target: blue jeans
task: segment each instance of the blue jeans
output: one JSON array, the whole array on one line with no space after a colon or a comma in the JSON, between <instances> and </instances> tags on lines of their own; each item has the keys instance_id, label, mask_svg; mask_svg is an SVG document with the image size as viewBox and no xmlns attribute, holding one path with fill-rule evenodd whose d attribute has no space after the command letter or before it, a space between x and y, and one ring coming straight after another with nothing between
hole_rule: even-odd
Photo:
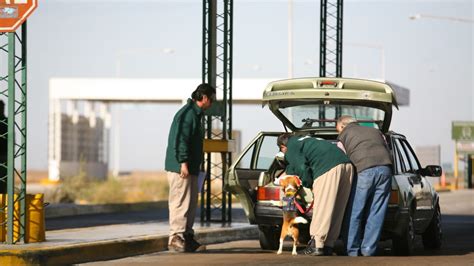
<instances>
[{"instance_id":1,"label":"blue jeans","mask_svg":"<svg viewBox=\"0 0 474 266\"><path fill-rule=\"evenodd\" d=\"M348 206L346 221L349 225L346 225L346 240L347 252L349 256L357 256L361 254L365 256L370 256L375 255L378 241L379 241L390 195L392 174L391 168L387 166L376 166L362 171L357 174L357 178L353 184Z\"/></svg>"}]
</instances>

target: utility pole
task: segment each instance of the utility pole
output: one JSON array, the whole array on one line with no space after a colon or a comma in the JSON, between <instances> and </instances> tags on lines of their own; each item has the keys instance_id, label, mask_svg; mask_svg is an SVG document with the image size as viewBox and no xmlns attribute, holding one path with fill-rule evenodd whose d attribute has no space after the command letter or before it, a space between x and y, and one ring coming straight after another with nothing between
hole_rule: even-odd
<instances>
[{"instance_id":1,"label":"utility pole","mask_svg":"<svg viewBox=\"0 0 474 266\"><path fill-rule=\"evenodd\" d=\"M320 77L342 77L342 51L343 23L343 0L321 0L321 5L320 10L321 14L320 29Z\"/></svg>"},{"instance_id":2,"label":"utility pole","mask_svg":"<svg viewBox=\"0 0 474 266\"><path fill-rule=\"evenodd\" d=\"M232 71L233 13L233 0L203 0L203 36L202 81L215 87L218 99L205 114L205 123L206 138L204 142L204 148L205 158L203 168L207 173L205 183L201 193L201 222L231 222L231 193L224 191L224 176L231 162L231 152L234 151L232 139Z\"/></svg>"},{"instance_id":3,"label":"utility pole","mask_svg":"<svg viewBox=\"0 0 474 266\"><path fill-rule=\"evenodd\" d=\"M320 70L319 77L342 77L342 53L343 47L342 43L343 31L343 0L321 0L320 13L321 11L320 20ZM325 109L324 107L319 110L319 119L325 119ZM341 116L341 109L339 106L336 110L336 117ZM322 126L325 126L325 122L322 122Z\"/></svg>"}]
</instances>

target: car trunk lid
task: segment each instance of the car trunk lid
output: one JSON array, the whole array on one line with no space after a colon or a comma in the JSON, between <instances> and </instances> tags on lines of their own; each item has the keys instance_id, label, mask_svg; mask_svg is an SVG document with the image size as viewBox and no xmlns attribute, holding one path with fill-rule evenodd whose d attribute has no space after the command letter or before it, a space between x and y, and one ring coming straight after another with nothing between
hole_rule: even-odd
<instances>
[{"instance_id":1,"label":"car trunk lid","mask_svg":"<svg viewBox=\"0 0 474 266\"><path fill-rule=\"evenodd\" d=\"M351 115L361 123L379 128L384 132L388 131L390 125L392 113L392 106L398 108L394 92L388 84L376 81L344 78L300 78L271 82L266 88L263 94L263 105L268 104L271 111L289 128L293 131L335 131L336 119L342 115Z\"/></svg>"}]
</instances>

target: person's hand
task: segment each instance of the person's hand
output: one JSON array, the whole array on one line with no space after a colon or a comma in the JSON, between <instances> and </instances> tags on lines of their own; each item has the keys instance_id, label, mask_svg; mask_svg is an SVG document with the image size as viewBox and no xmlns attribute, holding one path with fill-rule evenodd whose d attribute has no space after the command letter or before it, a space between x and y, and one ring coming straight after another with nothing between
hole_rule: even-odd
<instances>
[{"instance_id":1,"label":"person's hand","mask_svg":"<svg viewBox=\"0 0 474 266\"><path fill-rule=\"evenodd\" d=\"M188 164L186 163L181 163L180 176L182 178L187 178L189 175Z\"/></svg>"}]
</instances>

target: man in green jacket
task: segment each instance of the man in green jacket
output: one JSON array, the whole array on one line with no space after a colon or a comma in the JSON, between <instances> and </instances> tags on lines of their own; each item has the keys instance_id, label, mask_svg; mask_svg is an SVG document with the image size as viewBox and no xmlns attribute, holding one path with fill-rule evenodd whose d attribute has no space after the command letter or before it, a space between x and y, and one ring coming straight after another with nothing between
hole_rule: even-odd
<instances>
[{"instance_id":1,"label":"man in green jacket","mask_svg":"<svg viewBox=\"0 0 474 266\"><path fill-rule=\"evenodd\" d=\"M281 152L285 153L285 159L288 163L286 170L286 174L291 174L300 176L304 186L312 188L314 201L312 220L310 226L310 230L311 240L306 249L301 252L301 254L317 256L326 255L332 255L334 244L339 236L346 206L349 196L351 188L351 182L353 174L353 167L348 157L336 145L324 140L317 139L309 136L294 136L289 133L284 133L278 137L277 143Z\"/></svg>"},{"instance_id":2,"label":"man in green jacket","mask_svg":"<svg viewBox=\"0 0 474 266\"><path fill-rule=\"evenodd\" d=\"M215 98L216 90L208 84L200 84L192 94L191 98L187 102L175 115L169 132L168 143L165 162L165 167L169 184L169 217L170 229L168 247L169 251L182 252L191 252L204 250L205 246L202 245L195 240L193 227L195 216L198 197L198 190L197 177L199 173L203 155L203 143L204 135L202 123L203 112L210 107Z\"/></svg>"}]
</instances>

